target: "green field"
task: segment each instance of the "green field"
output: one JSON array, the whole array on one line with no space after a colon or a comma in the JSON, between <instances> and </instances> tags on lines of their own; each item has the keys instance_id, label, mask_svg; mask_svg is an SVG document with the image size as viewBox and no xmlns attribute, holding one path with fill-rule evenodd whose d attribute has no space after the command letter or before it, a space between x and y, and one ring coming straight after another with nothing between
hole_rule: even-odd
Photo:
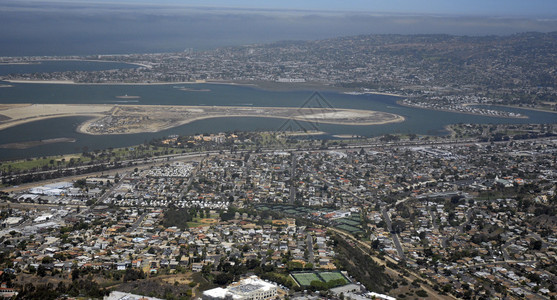
<instances>
[{"instance_id":1,"label":"green field","mask_svg":"<svg viewBox=\"0 0 557 300\"><path fill-rule=\"evenodd\" d=\"M311 282L314 281L323 281L314 273L295 273L297 274L292 274L292 278L293 276L294 278L300 286L310 286Z\"/></svg>"},{"instance_id":2,"label":"green field","mask_svg":"<svg viewBox=\"0 0 557 300\"><path fill-rule=\"evenodd\" d=\"M310 286L312 281L318 281L328 283L335 280L343 280L345 284L349 282L344 275L337 271L337 272L324 271L322 272L317 272L295 273L291 274L292 276L297 282L301 286Z\"/></svg>"},{"instance_id":3,"label":"green field","mask_svg":"<svg viewBox=\"0 0 557 300\"><path fill-rule=\"evenodd\" d=\"M318 275L327 283L331 281L341 279L345 281L345 283L348 283L348 281L341 273L337 272L319 272Z\"/></svg>"},{"instance_id":4,"label":"green field","mask_svg":"<svg viewBox=\"0 0 557 300\"><path fill-rule=\"evenodd\" d=\"M344 224L355 227L359 225L360 225L360 223L359 221L355 221L350 219L341 219L337 220L337 223L342 224Z\"/></svg>"},{"instance_id":5,"label":"green field","mask_svg":"<svg viewBox=\"0 0 557 300\"><path fill-rule=\"evenodd\" d=\"M352 226L346 225L337 225L339 226L334 226L334 227L342 230L347 231L352 234L356 234L364 232L360 229Z\"/></svg>"}]
</instances>

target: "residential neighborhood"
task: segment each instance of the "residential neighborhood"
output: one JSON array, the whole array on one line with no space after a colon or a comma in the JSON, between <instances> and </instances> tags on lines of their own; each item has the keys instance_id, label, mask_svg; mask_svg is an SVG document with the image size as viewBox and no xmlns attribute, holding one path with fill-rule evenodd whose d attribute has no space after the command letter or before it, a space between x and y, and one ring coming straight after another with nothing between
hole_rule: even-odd
<instances>
[{"instance_id":1,"label":"residential neighborhood","mask_svg":"<svg viewBox=\"0 0 557 300\"><path fill-rule=\"evenodd\" d=\"M404 290L408 276L437 295L453 295L457 297L524 297L540 299L555 297L556 232L552 206L556 198L556 139L546 139L497 142L457 143L398 146L386 143L371 147L284 151L241 151L209 155L195 159L166 162L104 175L91 176L75 182L61 181L3 195L1 234L4 272L13 274L9 288L17 287L20 276L56 277L63 282L81 274L95 274L96 281L116 283L123 273L129 281L186 273L189 284L181 295L201 297L202 288L222 286L254 273L276 285L281 293L293 295L318 287L295 272L304 272L328 283L319 272L343 272L342 279L358 286L358 298L371 292L402 298L411 292ZM370 254L377 266L383 265L386 282L376 286L359 277L357 270L339 262L345 261L343 242ZM127 287L121 292L137 292L141 290ZM235 267L245 271L228 275ZM192 274L204 274L195 280Z\"/></svg>"}]
</instances>

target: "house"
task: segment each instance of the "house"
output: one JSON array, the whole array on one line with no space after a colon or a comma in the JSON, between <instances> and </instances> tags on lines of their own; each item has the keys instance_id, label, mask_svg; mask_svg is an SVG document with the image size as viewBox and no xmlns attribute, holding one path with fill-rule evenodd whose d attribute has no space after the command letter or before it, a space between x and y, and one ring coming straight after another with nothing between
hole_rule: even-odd
<instances>
[{"instance_id":1,"label":"house","mask_svg":"<svg viewBox=\"0 0 557 300\"><path fill-rule=\"evenodd\" d=\"M121 270L126 270L127 264L125 263L119 262L121 263L117 263L116 265L116 269L120 271Z\"/></svg>"},{"instance_id":2,"label":"house","mask_svg":"<svg viewBox=\"0 0 557 300\"><path fill-rule=\"evenodd\" d=\"M6 283L5 282L0 285L0 297L4 298L5 299L10 299L18 295L18 292L13 288L8 288Z\"/></svg>"}]
</instances>

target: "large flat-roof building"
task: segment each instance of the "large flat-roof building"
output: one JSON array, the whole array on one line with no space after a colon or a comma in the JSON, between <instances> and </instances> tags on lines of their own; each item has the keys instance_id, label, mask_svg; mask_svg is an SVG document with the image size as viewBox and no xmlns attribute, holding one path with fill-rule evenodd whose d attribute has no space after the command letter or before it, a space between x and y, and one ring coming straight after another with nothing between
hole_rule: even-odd
<instances>
[{"instance_id":1,"label":"large flat-roof building","mask_svg":"<svg viewBox=\"0 0 557 300\"><path fill-rule=\"evenodd\" d=\"M252 276L239 282L231 284L226 288L217 288L205 291L202 297L203 300L231 299L238 300L260 300L273 299L277 298L278 287L274 284L261 280L256 276Z\"/></svg>"}]
</instances>

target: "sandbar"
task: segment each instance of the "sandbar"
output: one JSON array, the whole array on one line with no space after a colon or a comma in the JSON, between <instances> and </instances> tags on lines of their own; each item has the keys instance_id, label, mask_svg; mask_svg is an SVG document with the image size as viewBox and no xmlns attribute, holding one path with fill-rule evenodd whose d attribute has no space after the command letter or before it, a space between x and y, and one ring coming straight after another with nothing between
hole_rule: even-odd
<instances>
[{"instance_id":1,"label":"sandbar","mask_svg":"<svg viewBox=\"0 0 557 300\"><path fill-rule=\"evenodd\" d=\"M56 138L52 139L48 139L35 141L20 142L4 144L0 145L0 148L9 149L28 149L34 147L48 144L59 143L72 143L76 141L76 139L72 138Z\"/></svg>"},{"instance_id":2,"label":"sandbar","mask_svg":"<svg viewBox=\"0 0 557 300\"><path fill-rule=\"evenodd\" d=\"M138 99L142 97L139 96L129 95L125 94L127 95L116 96L116 98L121 99Z\"/></svg>"}]
</instances>

